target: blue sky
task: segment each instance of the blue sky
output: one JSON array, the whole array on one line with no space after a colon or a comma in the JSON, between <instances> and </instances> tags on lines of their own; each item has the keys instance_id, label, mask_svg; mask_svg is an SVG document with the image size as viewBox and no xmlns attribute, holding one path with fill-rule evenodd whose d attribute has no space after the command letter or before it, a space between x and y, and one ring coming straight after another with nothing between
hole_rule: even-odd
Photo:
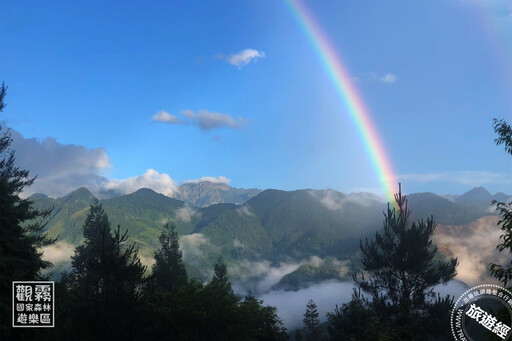
<instances>
[{"instance_id":1,"label":"blue sky","mask_svg":"<svg viewBox=\"0 0 512 341\"><path fill-rule=\"evenodd\" d=\"M19 162L39 177L33 189L58 196L78 185L128 191L144 185L168 193L183 181L208 177L227 177L232 186L285 189L332 188L343 192L368 191L379 193L379 183L358 135L317 56L284 2L276 0L230 1L44 2L3 0L0 4L0 79L8 84L7 107L0 119L14 131ZM393 166L407 192L462 193L479 184L494 192L512 193L512 162L502 148L494 145L492 118L512 119L512 5L506 1L330 1L304 1L338 53L370 111Z\"/></svg>"}]
</instances>

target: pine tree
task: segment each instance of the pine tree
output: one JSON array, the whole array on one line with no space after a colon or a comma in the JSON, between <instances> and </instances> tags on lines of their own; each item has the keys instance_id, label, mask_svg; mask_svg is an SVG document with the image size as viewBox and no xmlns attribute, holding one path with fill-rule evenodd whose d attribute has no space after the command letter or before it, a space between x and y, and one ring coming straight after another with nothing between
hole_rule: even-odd
<instances>
[{"instance_id":1,"label":"pine tree","mask_svg":"<svg viewBox=\"0 0 512 341\"><path fill-rule=\"evenodd\" d=\"M227 267L223 260L222 256L219 257L214 265L214 274L210 283L211 287L226 293L232 293L231 282L230 284L229 278L227 274Z\"/></svg>"},{"instance_id":2,"label":"pine tree","mask_svg":"<svg viewBox=\"0 0 512 341\"><path fill-rule=\"evenodd\" d=\"M314 301L310 299L307 304L306 309L303 320L303 328L304 340L309 341L315 341L320 339L322 333L320 325L318 309Z\"/></svg>"},{"instance_id":3,"label":"pine tree","mask_svg":"<svg viewBox=\"0 0 512 341\"><path fill-rule=\"evenodd\" d=\"M496 205L496 209L499 213L500 217L498 224L500 226L503 233L500 237L504 241L496 247L501 251L507 250L510 256L512 253L512 202L501 202L494 200L492 204ZM494 131L498 134L498 138L494 139L497 145L505 145L505 150L507 153L512 155L512 128L506 121L494 119ZM504 266L497 263L489 263L489 271L491 275L500 281L501 281L505 287L512 279L512 261L510 261L508 265Z\"/></svg>"},{"instance_id":4,"label":"pine tree","mask_svg":"<svg viewBox=\"0 0 512 341\"><path fill-rule=\"evenodd\" d=\"M238 334L236 338L242 340L277 340L286 340L288 337L283 323L277 314L277 308L270 306L263 306L263 301L257 299L250 290L245 296L243 301L239 304L237 316L237 321L232 321L238 324L239 328Z\"/></svg>"},{"instance_id":5,"label":"pine tree","mask_svg":"<svg viewBox=\"0 0 512 341\"><path fill-rule=\"evenodd\" d=\"M15 163L15 151L10 148L12 140L9 130L1 132L4 127L0 126L0 336L9 337L11 330L11 309L12 281L29 280L36 280L44 278L40 271L47 268L52 264L41 259L41 253L38 248L52 244L56 239L49 239L44 231L46 224L45 220L52 210L41 211L33 208L32 202L19 196L25 187L29 186L35 181L35 177L31 178L27 170L21 170ZM7 88L3 82L0 88L0 113L6 106L4 100Z\"/></svg>"},{"instance_id":6,"label":"pine tree","mask_svg":"<svg viewBox=\"0 0 512 341\"><path fill-rule=\"evenodd\" d=\"M109 221L101 205L97 203L90 205L90 211L84 224L83 231L85 239L84 243L76 248L75 254L72 258L72 271L69 278L73 300L71 317L74 327L84 332L83 338L102 339L132 339L136 333L140 310L139 300L145 281L144 277L145 267L141 265L138 255L138 250L134 244L126 246L127 232L121 235L120 226L112 233Z\"/></svg>"},{"instance_id":7,"label":"pine tree","mask_svg":"<svg viewBox=\"0 0 512 341\"><path fill-rule=\"evenodd\" d=\"M200 331L201 338L216 340L233 339L239 331L240 325L232 322L237 320L238 311L239 297L233 293L227 273L227 267L220 255L214 266L214 274L211 281L204 288L201 292L201 308L204 312L206 318L201 321L202 326Z\"/></svg>"},{"instance_id":8,"label":"pine tree","mask_svg":"<svg viewBox=\"0 0 512 341\"><path fill-rule=\"evenodd\" d=\"M154 288L159 289L173 290L187 282L188 278L183 260L182 253L179 249L179 237L173 222L167 222L163 227L162 232L159 237L161 248L155 252L155 263L152 269Z\"/></svg>"},{"instance_id":9,"label":"pine tree","mask_svg":"<svg viewBox=\"0 0 512 341\"><path fill-rule=\"evenodd\" d=\"M392 320L397 332L397 339L409 340L421 333L428 311L433 311L432 304L450 305L451 299L447 298L435 300L434 286L448 281L456 275L457 258L446 261L434 261L438 248L432 244L431 237L436 226L433 217L410 224L409 219L411 212L407 207L406 197L402 195L400 187L399 193L394 196L398 209L388 207L384 222L384 228L382 232L376 232L374 241L361 243L360 247L362 254L362 264L367 276L354 277L357 286L364 292L370 295L372 299L372 307L380 317L385 317Z\"/></svg>"}]
</instances>

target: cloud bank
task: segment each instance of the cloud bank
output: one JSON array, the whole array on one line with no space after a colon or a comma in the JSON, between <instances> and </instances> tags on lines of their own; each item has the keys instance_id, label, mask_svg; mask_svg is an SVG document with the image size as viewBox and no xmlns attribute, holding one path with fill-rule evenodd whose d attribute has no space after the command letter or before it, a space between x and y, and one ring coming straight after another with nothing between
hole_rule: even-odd
<instances>
[{"instance_id":1,"label":"cloud bank","mask_svg":"<svg viewBox=\"0 0 512 341\"><path fill-rule=\"evenodd\" d=\"M499 262L502 264L508 263L511 259L505 255L498 252L496 247L500 242L499 236L503 233L496 225L500 217L494 216L488 216L466 225L455 226L439 225L435 230L433 240L443 254L452 257L457 257L459 262L456 278L471 286L473 285L496 281L488 275L487 269L490 262Z\"/></svg>"},{"instance_id":2,"label":"cloud bank","mask_svg":"<svg viewBox=\"0 0 512 341\"><path fill-rule=\"evenodd\" d=\"M114 179L106 180L100 184L99 192L113 192L119 195L129 194L134 192L141 188L149 188L159 193L169 196L176 192L177 188L175 183L168 174L160 173L153 169L148 169L144 174L124 179Z\"/></svg>"},{"instance_id":3,"label":"cloud bank","mask_svg":"<svg viewBox=\"0 0 512 341\"><path fill-rule=\"evenodd\" d=\"M258 297L263 300L265 305L275 306L279 315L288 329L293 330L297 328L302 328L302 319L306 309L306 305L309 299L314 299L318 309L320 322L325 322L327 319L326 313L333 312L337 304L340 308L343 303L347 303L351 300L354 286L353 282L328 281L297 291L273 291ZM458 281L451 281L444 285L438 285L433 290L444 296L449 295L458 297L469 287Z\"/></svg>"},{"instance_id":4,"label":"cloud bank","mask_svg":"<svg viewBox=\"0 0 512 341\"><path fill-rule=\"evenodd\" d=\"M108 156L103 148L95 148L91 149L71 144L61 144L53 138L48 137L42 141L32 138L26 139L17 131L11 130L13 141L11 146L15 151L16 163L23 169L29 170L31 176L37 176L36 180L32 186L25 188L23 195L27 196L39 192L52 196L61 196L81 186L97 187L106 180L101 174L111 167Z\"/></svg>"},{"instance_id":5,"label":"cloud bank","mask_svg":"<svg viewBox=\"0 0 512 341\"><path fill-rule=\"evenodd\" d=\"M17 131L11 130L13 141L11 147L15 151L16 163L20 168L30 170L30 177L37 176L34 183L24 189L23 196L29 196L35 193L43 193L51 197L60 197L80 187L84 186L100 198L107 196L128 194L136 191L141 188L149 188L157 192L170 196L177 190L176 182L167 174L159 172L153 169L148 169L144 174L124 179L109 179L104 175L112 166L104 148L89 148L72 144L63 144L50 137L40 141L34 138L25 138Z\"/></svg>"}]
</instances>

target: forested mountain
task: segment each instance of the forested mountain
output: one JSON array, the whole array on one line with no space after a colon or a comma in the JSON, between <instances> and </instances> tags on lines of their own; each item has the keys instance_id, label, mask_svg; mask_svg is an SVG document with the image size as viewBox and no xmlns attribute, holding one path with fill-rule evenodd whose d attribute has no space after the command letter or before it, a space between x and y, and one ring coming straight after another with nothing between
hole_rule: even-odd
<instances>
[{"instance_id":1,"label":"forested mountain","mask_svg":"<svg viewBox=\"0 0 512 341\"><path fill-rule=\"evenodd\" d=\"M220 203L204 207L195 207L183 201L168 197L148 189L141 189L133 193L100 201L113 226L120 225L122 230L127 230L131 241L136 241L141 248L141 255L150 258L154 249L158 246L158 236L164 223L169 220L175 221L177 231L196 250L187 254L184 260L191 262L199 269L206 269L213 263L220 252L230 262L267 260L277 264L281 261L306 259L311 256L334 257L341 260L352 259L359 249L359 239L370 236L382 227L381 218L386 205L381 199L368 193L346 194L331 190L301 190L293 191L265 190L242 204ZM30 198L38 208L54 208L47 226L49 235L76 246L83 239L82 226L89 211L89 205L97 199L86 188L81 188L61 198L53 199L41 194L35 194ZM464 201L457 203L431 193L418 193L409 195L409 206L414 214L414 219L426 218L432 214L438 223L445 225L456 225L467 224L489 214L489 210L467 206ZM307 279L325 270L314 270L302 266L296 276ZM191 259L198 254L202 256Z\"/></svg>"}]
</instances>

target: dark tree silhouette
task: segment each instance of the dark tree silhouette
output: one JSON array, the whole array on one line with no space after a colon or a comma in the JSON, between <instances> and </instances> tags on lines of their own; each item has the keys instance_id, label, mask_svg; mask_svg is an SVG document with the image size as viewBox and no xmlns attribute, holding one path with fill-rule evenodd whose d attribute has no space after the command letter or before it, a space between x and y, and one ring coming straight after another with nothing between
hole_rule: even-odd
<instances>
[{"instance_id":1,"label":"dark tree silhouette","mask_svg":"<svg viewBox=\"0 0 512 341\"><path fill-rule=\"evenodd\" d=\"M211 281L209 285L216 290L219 290L228 293L232 293L231 282L230 284L229 278L227 274L227 267L223 260L222 256L219 256L218 260L214 265L214 274Z\"/></svg>"},{"instance_id":2,"label":"dark tree silhouette","mask_svg":"<svg viewBox=\"0 0 512 341\"><path fill-rule=\"evenodd\" d=\"M501 202L494 200L492 203L496 205L496 209L499 213L500 219L497 226L500 226L503 233L500 237L504 242L497 246L500 252L506 250L510 256L512 253L512 202ZM512 156L512 127L504 120L500 120L494 119L494 131L499 135L495 140L496 145L505 145L505 151ZM508 265L503 266L503 265L496 263L489 263L489 271L491 275L500 281L501 281L505 287L512 279L512 259Z\"/></svg>"},{"instance_id":3,"label":"dark tree silhouette","mask_svg":"<svg viewBox=\"0 0 512 341\"><path fill-rule=\"evenodd\" d=\"M349 340L353 341L366 340L372 340L389 341L394 340L394 334L392 328L391 323L387 322L384 317L379 316L378 307L373 305L373 303L361 297L360 289L355 290L351 301L345 304L341 307L336 306L335 311L328 314L329 326L328 325L329 339L335 341L342 341Z\"/></svg>"},{"instance_id":4,"label":"dark tree silhouette","mask_svg":"<svg viewBox=\"0 0 512 341\"><path fill-rule=\"evenodd\" d=\"M10 131L0 125L0 336L7 339L11 333L11 309L12 281L44 279L41 270L48 268L51 264L41 259L40 247L52 244L56 239L48 238L44 230L46 224L45 219L51 213L51 209L42 211L33 208L32 202L19 196L25 187L30 186L34 181L36 177L30 178L28 170L21 170L15 163L15 151L9 148L12 142ZM6 106L4 100L7 88L3 82L0 88L0 113Z\"/></svg>"},{"instance_id":5,"label":"dark tree silhouette","mask_svg":"<svg viewBox=\"0 0 512 341\"><path fill-rule=\"evenodd\" d=\"M72 303L70 312L73 326L79 330L83 331L83 339L133 339L139 330L138 325L140 318L140 297L145 281L144 277L145 267L141 265L135 244L125 245L127 238L127 233L121 234L119 227L112 233L109 221L101 205L97 203L90 205L90 211L85 221L83 230L85 239L84 243L76 248L72 261L73 269L68 279L71 286Z\"/></svg>"},{"instance_id":6,"label":"dark tree silhouette","mask_svg":"<svg viewBox=\"0 0 512 341\"><path fill-rule=\"evenodd\" d=\"M152 268L154 288L159 289L175 290L181 285L187 282L188 278L184 263L183 264L182 253L179 249L179 237L174 223L169 221L163 227L163 229L159 237L161 248L155 252L155 263Z\"/></svg>"},{"instance_id":7,"label":"dark tree silhouette","mask_svg":"<svg viewBox=\"0 0 512 341\"><path fill-rule=\"evenodd\" d=\"M286 329L277 314L275 307L267 306L263 306L263 301L256 298L252 292L248 292L239 306L238 313L238 321L236 322L239 326L239 331L235 337L240 340L286 340L287 336Z\"/></svg>"},{"instance_id":8,"label":"dark tree silhouette","mask_svg":"<svg viewBox=\"0 0 512 341\"><path fill-rule=\"evenodd\" d=\"M304 340L308 341L312 341L319 340L321 337L322 331L320 326L319 315L316 305L314 301L310 299L307 304L306 309L303 320L303 332Z\"/></svg>"}]
</instances>

